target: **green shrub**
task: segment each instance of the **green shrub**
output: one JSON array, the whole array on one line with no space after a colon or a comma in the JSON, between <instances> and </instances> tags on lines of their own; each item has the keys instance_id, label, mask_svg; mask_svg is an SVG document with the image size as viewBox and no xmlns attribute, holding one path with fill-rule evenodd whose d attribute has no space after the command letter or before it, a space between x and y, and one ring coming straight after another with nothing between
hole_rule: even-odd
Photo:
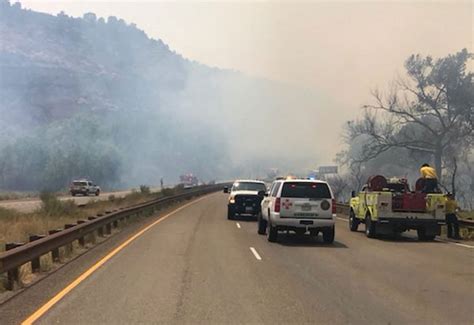
<instances>
[{"instance_id":1,"label":"green shrub","mask_svg":"<svg viewBox=\"0 0 474 325\"><path fill-rule=\"evenodd\" d=\"M163 188L161 192L163 197L164 195L165 197L175 195L175 189L173 188L164 188L164 190Z\"/></svg>"},{"instance_id":2,"label":"green shrub","mask_svg":"<svg viewBox=\"0 0 474 325\"><path fill-rule=\"evenodd\" d=\"M45 213L49 215L54 216L68 215L77 211L77 207L73 200L61 201L52 193L47 191L42 191L40 194L40 198L42 202L41 210Z\"/></svg>"},{"instance_id":3,"label":"green shrub","mask_svg":"<svg viewBox=\"0 0 474 325\"><path fill-rule=\"evenodd\" d=\"M145 185L140 185L140 192L143 194L150 194L151 190L150 192L150 187Z\"/></svg>"}]
</instances>

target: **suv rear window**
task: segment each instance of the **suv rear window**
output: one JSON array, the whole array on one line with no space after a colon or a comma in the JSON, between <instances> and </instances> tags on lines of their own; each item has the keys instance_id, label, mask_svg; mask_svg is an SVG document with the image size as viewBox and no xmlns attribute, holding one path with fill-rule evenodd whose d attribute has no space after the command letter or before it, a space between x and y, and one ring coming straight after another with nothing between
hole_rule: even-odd
<instances>
[{"instance_id":1,"label":"suv rear window","mask_svg":"<svg viewBox=\"0 0 474 325\"><path fill-rule=\"evenodd\" d=\"M327 199L331 199L331 194L328 185L323 183L299 182L285 182L282 189L281 197L290 198L304 198Z\"/></svg>"},{"instance_id":2,"label":"suv rear window","mask_svg":"<svg viewBox=\"0 0 474 325\"><path fill-rule=\"evenodd\" d=\"M87 182L83 181L77 181L73 182L73 185L78 186L87 186L88 184Z\"/></svg>"},{"instance_id":3,"label":"suv rear window","mask_svg":"<svg viewBox=\"0 0 474 325\"><path fill-rule=\"evenodd\" d=\"M250 191L266 191L266 187L265 184L261 183L249 182L239 182L233 184L232 191L245 191L243 190Z\"/></svg>"}]
</instances>

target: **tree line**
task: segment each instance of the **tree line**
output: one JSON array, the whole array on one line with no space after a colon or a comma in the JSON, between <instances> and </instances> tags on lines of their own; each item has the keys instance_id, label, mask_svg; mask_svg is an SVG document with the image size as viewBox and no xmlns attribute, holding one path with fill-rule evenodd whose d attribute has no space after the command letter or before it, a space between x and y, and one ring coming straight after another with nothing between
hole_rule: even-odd
<instances>
[{"instance_id":1,"label":"tree line","mask_svg":"<svg viewBox=\"0 0 474 325\"><path fill-rule=\"evenodd\" d=\"M349 174L342 176L349 185L345 190L346 196L349 187L353 189L360 188L369 175L380 173L393 176L410 176L414 178L419 176L418 170L422 163L429 163L436 168L442 189L456 194L461 201L472 209L474 202L474 82L474 73L468 69L474 57L466 48L438 59L430 56L412 55L406 59L404 66L406 74L393 80L388 88L372 90L372 101L362 106L363 111L360 117L347 123L344 132L346 149L339 153L336 160L348 168Z\"/></svg>"}]
</instances>

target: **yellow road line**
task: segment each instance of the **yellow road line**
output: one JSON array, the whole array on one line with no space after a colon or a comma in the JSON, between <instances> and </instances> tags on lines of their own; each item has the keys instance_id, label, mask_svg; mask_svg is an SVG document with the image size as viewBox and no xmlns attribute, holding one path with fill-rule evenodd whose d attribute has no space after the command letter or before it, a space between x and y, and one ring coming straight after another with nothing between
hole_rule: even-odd
<instances>
[{"instance_id":1,"label":"yellow road line","mask_svg":"<svg viewBox=\"0 0 474 325\"><path fill-rule=\"evenodd\" d=\"M65 296L109 260L133 241L142 235L147 231L167 218L191 205L203 200L206 197L202 197L176 209L147 226L132 236L109 253L82 274L37 310L21 323L23 325L28 325L32 324L42 316Z\"/></svg>"}]
</instances>

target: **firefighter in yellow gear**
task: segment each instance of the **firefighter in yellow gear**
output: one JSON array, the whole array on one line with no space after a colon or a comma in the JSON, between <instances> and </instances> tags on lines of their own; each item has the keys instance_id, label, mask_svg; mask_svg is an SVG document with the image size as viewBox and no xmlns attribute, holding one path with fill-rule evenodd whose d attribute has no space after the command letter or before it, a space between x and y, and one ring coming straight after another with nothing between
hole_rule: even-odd
<instances>
[{"instance_id":1,"label":"firefighter in yellow gear","mask_svg":"<svg viewBox=\"0 0 474 325\"><path fill-rule=\"evenodd\" d=\"M428 164L426 163L421 166L420 171L421 175L424 180L424 186L422 191L425 193L438 193L440 192L438 188L438 178L435 169Z\"/></svg>"},{"instance_id":2,"label":"firefighter in yellow gear","mask_svg":"<svg viewBox=\"0 0 474 325\"><path fill-rule=\"evenodd\" d=\"M460 239L458 218L457 217L456 213L459 209L459 207L457 203L453 194L449 193L445 196L447 197L446 206L446 216L447 230L447 234L448 238L459 239Z\"/></svg>"}]
</instances>

